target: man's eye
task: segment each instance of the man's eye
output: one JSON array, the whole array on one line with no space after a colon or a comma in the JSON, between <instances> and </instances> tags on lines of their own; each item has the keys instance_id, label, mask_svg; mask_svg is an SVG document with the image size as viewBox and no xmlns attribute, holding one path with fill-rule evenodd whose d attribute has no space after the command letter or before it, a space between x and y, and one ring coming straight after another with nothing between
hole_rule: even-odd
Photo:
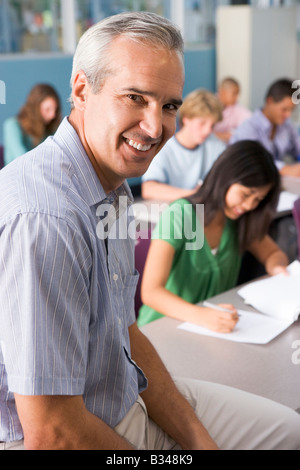
<instances>
[{"instance_id":1,"label":"man's eye","mask_svg":"<svg viewBox=\"0 0 300 470\"><path fill-rule=\"evenodd\" d=\"M127 95L130 100L137 102L142 102L143 100L143 98L141 96L132 94L128 94L130 95Z\"/></svg>"},{"instance_id":2,"label":"man's eye","mask_svg":"<svg viewBox=\"0 0 300 470\"><path fill-rule=\"evenodd\" d=\"M178 107L177 105L173 104L169 103L171 104L167 104L163 107L166 109L168 109L168 110L177 112L179 108Z\"/></svg>"}]
</instances>

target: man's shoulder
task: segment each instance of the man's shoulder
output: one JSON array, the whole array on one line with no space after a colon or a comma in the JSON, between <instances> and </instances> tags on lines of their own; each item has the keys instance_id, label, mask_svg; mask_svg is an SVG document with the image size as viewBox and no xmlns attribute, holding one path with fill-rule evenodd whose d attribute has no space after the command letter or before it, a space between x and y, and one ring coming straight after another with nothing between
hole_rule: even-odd
<instances>
[{"instance_id":1,"label":"man's shoulder","mask_svg":"<svg viewBox=\"0 0 300 470\"><path fill-rule=\"evenodd\" d=\"M231 144L236 142L240 140L254 139L258 138L261 132L262 126L262 120L261 111L257 110L247 119L241 124L238 127L234 132L233 136L230 140Z\"/></svg>"},{"instance_id":2,"label":"man's shoulder","mask_svg":"<svg viewBox=\"0 0 300 470\"><path fill-rule=\"evenodd\" d=\"M64 214L66 207L66 193L70 186L71 177L70 172L70 164L65 160L61 152L54 143L52 138L48 138L44 143L15 160L0 171L0 199L9 201L9 207L2 206L0 209L0 217L5 215L9 212L12 217L14 213L38 212L46 214L58 215Z\"/></svg>"}]
</instances>

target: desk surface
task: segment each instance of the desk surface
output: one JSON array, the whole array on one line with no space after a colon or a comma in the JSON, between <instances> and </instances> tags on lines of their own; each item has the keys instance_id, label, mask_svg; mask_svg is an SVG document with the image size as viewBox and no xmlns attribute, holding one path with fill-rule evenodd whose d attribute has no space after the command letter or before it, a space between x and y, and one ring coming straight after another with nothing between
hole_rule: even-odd
<instances>
[{"instance_id":1,"label":"desk surface","mask_svg":"<svg viewBox=\"0 0 300 470\"><path fill-rule=\"evenodd\" d=\"M300 408L300 365L293 364L292 356L295 351L291 346L296 340L300 341L300 320L268 344L262 345L243 344L201 335L184 331L177 328L180 322L166 317L141 327L141 331L147 336L157 350L172 376L193 378L227 385L271 399L295 409ZM210 299L216 303L232 303L238 308L251 311L251 307L245 307L242 300L237 293L237 288Z\"/></svg>"}]
</instances>

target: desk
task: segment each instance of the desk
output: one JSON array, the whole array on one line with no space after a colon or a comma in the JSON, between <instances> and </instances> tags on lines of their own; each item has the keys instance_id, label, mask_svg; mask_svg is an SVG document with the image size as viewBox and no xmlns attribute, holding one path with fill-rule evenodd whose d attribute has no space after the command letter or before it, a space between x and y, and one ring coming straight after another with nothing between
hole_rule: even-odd
<instances>
[{"instance_id":1,"label":"desk","mask_svg":"<svg viewBox=\"0 0 300 470\"><path fill-rule=\"evenodd\" d=\"M283 176L281 177L282 187L283 189L292 193L299 195L300 198L300 179L299 177Z\"/></svg>"},{"instance_id":2,"label":"desk","mask_svg":"<svg viewBox=\"0 0 300 470\"><path fill-rule=\"evenodd\" d=\"M300 365L294 365L292 361L292 355L295 351L292 347L293 342L300 339L300 320L268 344L260 345L242 344L187 332L176 328L181 322L165 317L140 328L142 332L148 337L160 355L170 373L175 376L192 378L219 383L247 391L273 400L295 409L300 409ZM245 305L237 293L238 287L211 299L215 303L232 303L238 308L250 311L255 311L250 307Z\"/></svg>"}]
</instances>

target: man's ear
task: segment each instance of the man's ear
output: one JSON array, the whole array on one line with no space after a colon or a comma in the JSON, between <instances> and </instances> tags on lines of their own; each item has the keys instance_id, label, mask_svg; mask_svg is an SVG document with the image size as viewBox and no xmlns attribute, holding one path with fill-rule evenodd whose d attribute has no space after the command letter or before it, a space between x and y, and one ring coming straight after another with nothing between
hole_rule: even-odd
<instances>
[{"instance_id":1,"label":"man's ear","mask_svg":"<svg viewBox=\"0 0 300 470\"><path fill-rule=\"evenodd\" d=\"M72 95L74 106L75 108L79 110L84 111L89 86L86 75L85 74L81 69L80 71L78 71L75 77L72 90Z\"/></svg>"},{"instance_id":2,"label":"man's ear","mask_svg":"<svg viewBox=\"0 0 300 470\"><path fill-rule=\"evenodd\" d=\"M266 103L267 105L271 105L275 103L275 101L273 97L271 96L270 96L266 98Z\"/></svg>"}]
</instances>

